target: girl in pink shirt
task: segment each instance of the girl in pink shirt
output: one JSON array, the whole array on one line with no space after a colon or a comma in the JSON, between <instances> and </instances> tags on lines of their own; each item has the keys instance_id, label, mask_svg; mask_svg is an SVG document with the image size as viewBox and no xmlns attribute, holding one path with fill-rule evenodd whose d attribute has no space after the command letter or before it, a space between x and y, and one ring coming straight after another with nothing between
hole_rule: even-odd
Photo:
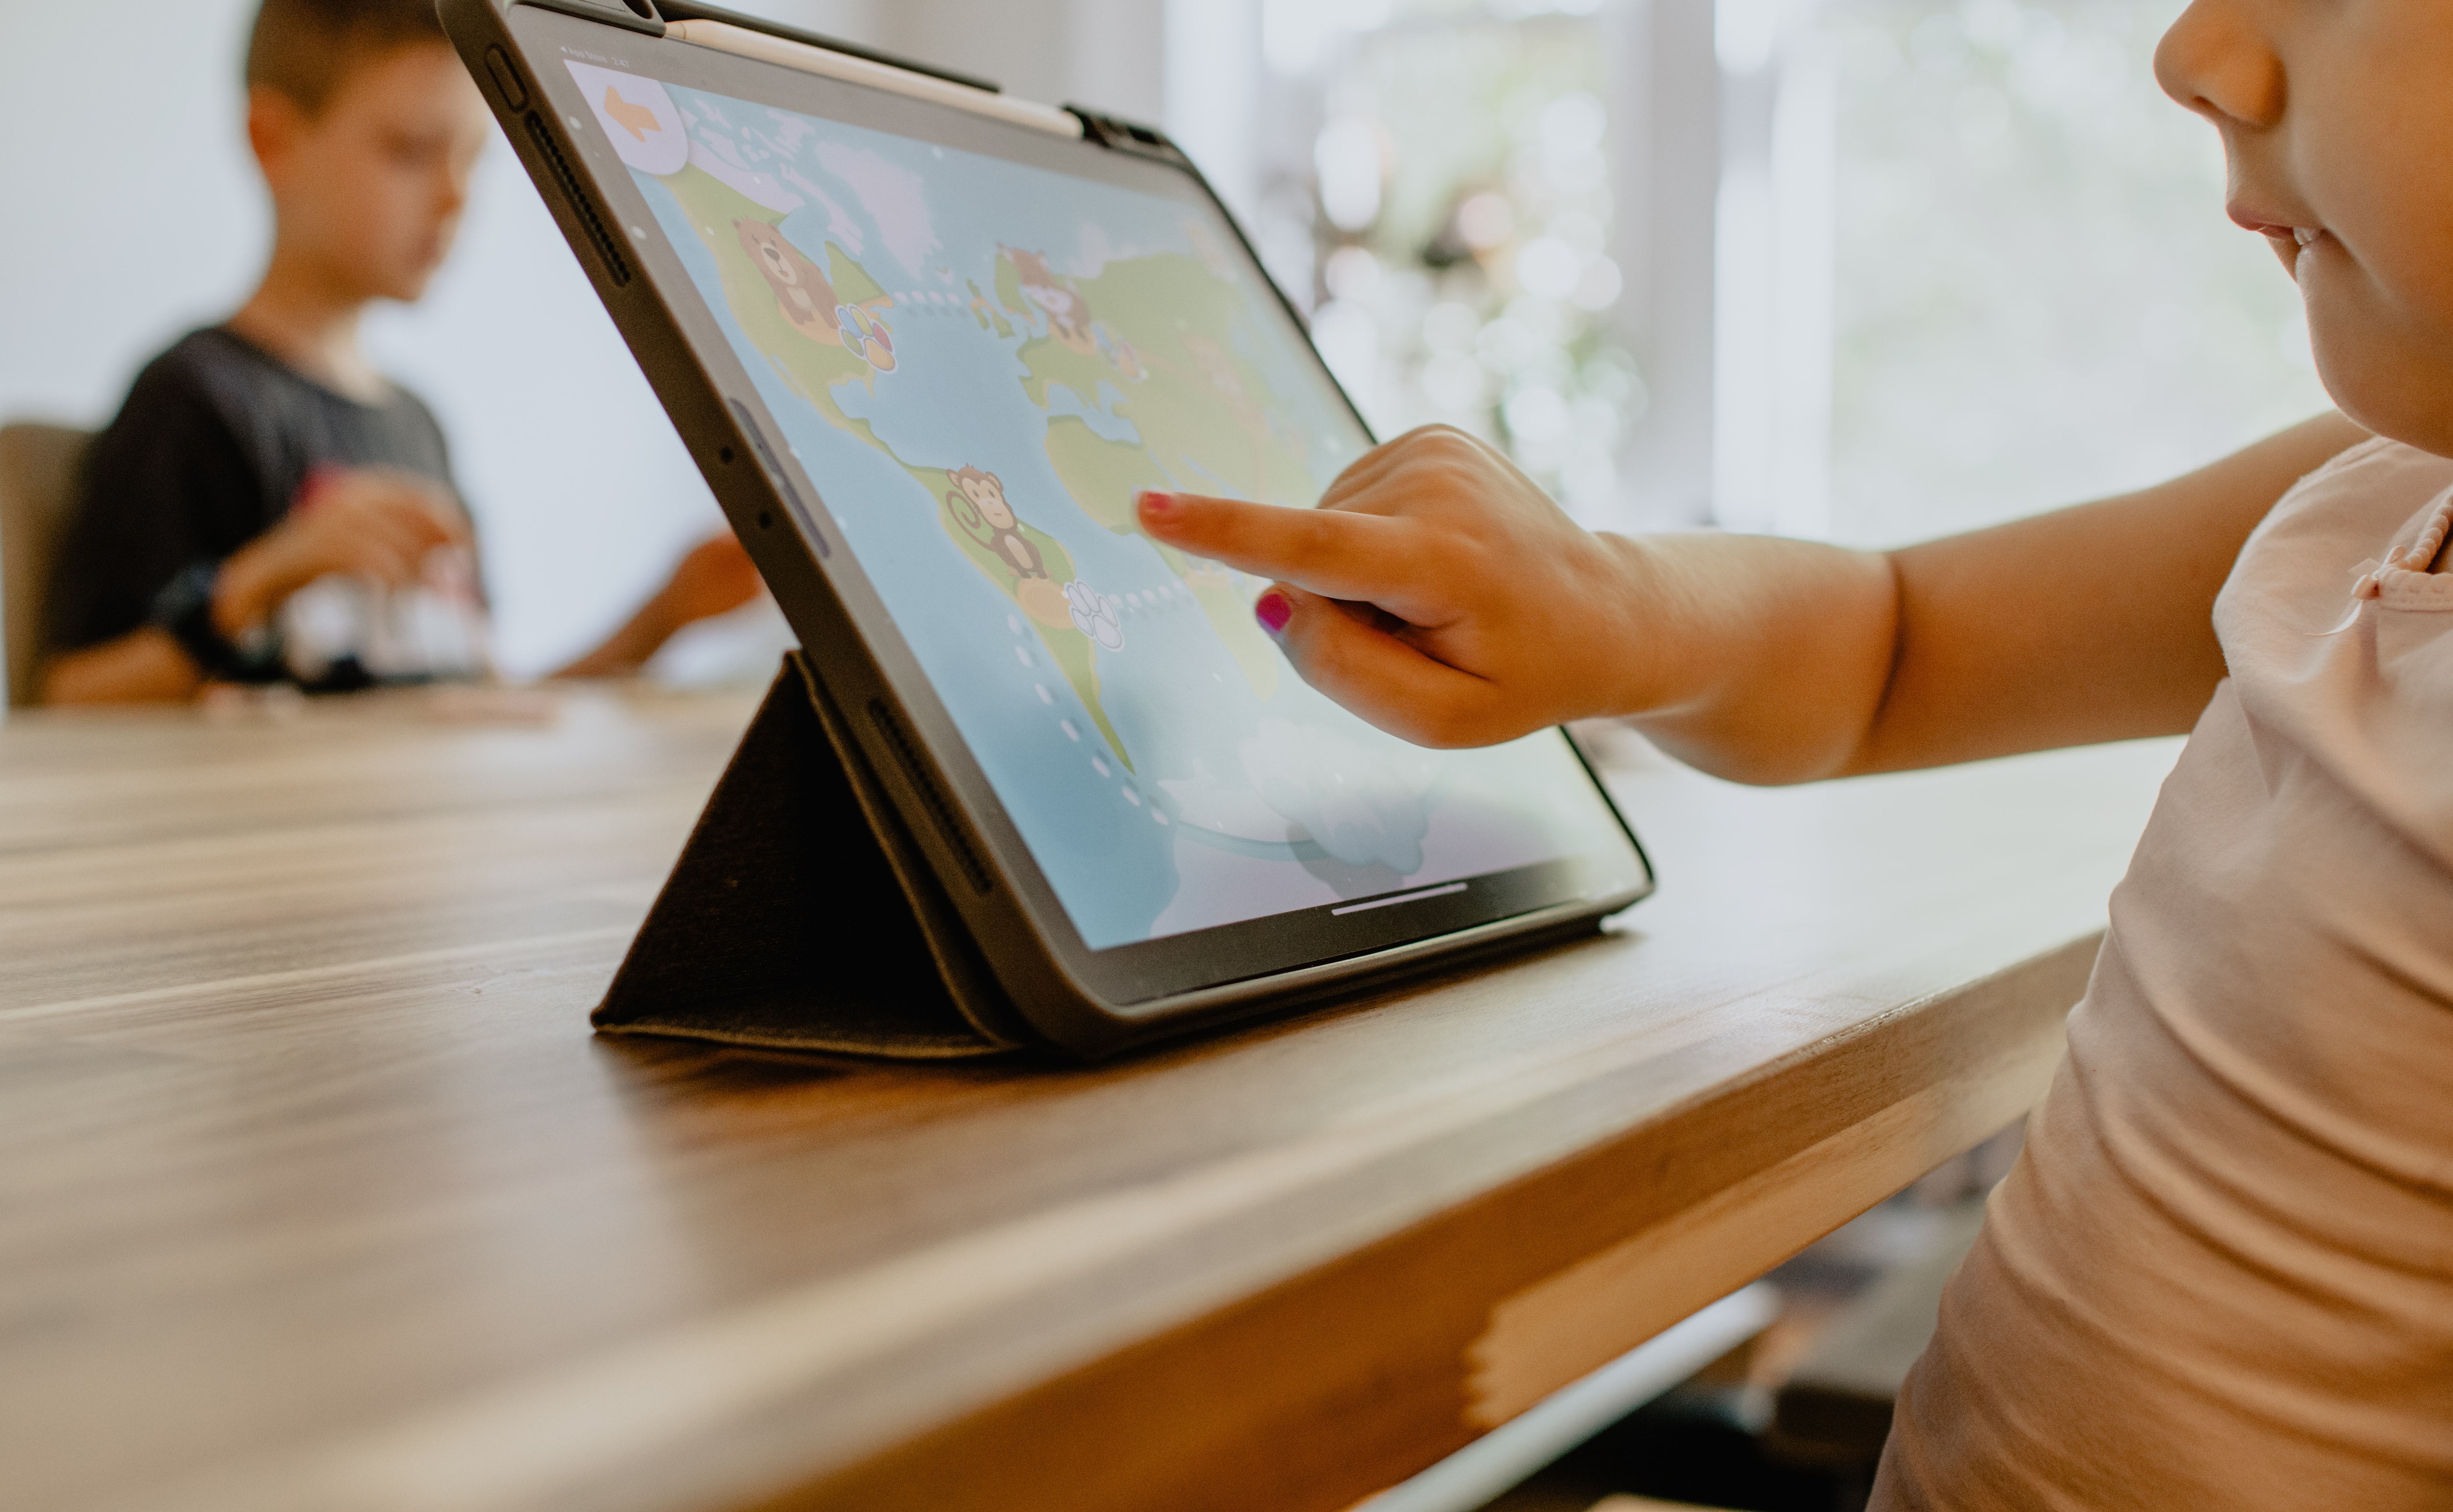
<instances>
[{"instance_id":1,"label":"girl in pink shirt","mask_svg":"<svg viewBox=\"0 0 2453 1512\"><path fill-rule=\"evenodd\" d=\"M2061 1069L1901 1400L1874 1501L1880 1509L2443 1509L2453 1506L2453 13L2443 0L2197 0L2163 42L2156 64L2166 91L2215 125L2230 157L2232 219L2268 241L2303 293L2320 369L2341 410L2147 491L1885 554L1731 535L1632 539L1585 533L1491 449L1451 430L1417 431L1357 462L1312 512L1153 493L1140 509L1150 535L1277 581L1255 609L1304 678L1381 726L1429 746L1486 745L1577 717L1628 716L1681 759L1743 782L1789 783L2147 735L2192 732L2111 907L2111 925Z\"/></svg>"}]
</instances>

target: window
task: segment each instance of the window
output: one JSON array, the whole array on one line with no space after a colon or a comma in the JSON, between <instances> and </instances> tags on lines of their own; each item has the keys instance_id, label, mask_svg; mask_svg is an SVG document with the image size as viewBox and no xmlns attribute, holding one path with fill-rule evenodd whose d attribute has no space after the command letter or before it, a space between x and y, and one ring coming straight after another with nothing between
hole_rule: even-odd
<instances>
[{"instance_id":1,"label":"window","mask_svg":"<svg viewBox=\"0 0 2453 1512\"><path fill-rule=\"evenodd\" d=\"M2222 153L2213 130L2161 95L2151 53L2180 0L1262 0L1243 208L1272 270L1313 310L1317 343L1383 434L1440 419L1497 440L1587 524L1620 527L1705 523L1881 544L1955 530L2168 477L2323 408L2293 288L2262 244L2224 219Z\"/></svg>"},{"instance_id":2,"label":"window","mask_svg":"<svg viewBox=\"0 0 2453 1512\"><path fill-rule=\"evenodd\" d=\"M1858 0L1826 8L1815 28L1838 72L1831 529L1850 541L1893 542L1978 525L2172 476L2329 406L2313 369L2297 292L2264 243L2224 219L2223 159L2214 129L2167 100L2151 77L2153 46L2183 7L2177 0L2107 0L2044 7L2005 0Z\"/></svg>"},{"instance_id":3,"label":"window","mask_svg":"<svg viewBox=\"0 0 2453 1512\"><path fill-rule=\"evenodd\" d=\"M1570 509L1597 524L1610 520L1622 488L1618 453L1647 398L1635 361L1610 323L1625 282L1612 251L1609 52L1597 0L1511 0L1484 4L1410 0L1270 0L1262 15L1273 118L1288 124L1264 165L1256 235L1273 270L1312 310L1314 340L1381 435L1441 421L1500 442Z\"/></svg>"}]
</instances>

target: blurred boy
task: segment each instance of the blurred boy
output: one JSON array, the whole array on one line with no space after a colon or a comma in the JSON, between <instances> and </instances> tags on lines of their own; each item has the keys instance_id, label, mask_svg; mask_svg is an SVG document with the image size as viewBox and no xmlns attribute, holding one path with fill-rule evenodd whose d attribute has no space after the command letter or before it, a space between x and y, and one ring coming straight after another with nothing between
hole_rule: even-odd
<instances>
[{"instance_id":1,"label":"blurred boy","mask_svg":"<svg viewBox=\"0 0 2453 1512\"><path fill-rule=\"evenodd\" d=\"M490 666L472 561L470 525L452 480L445 438L425 404L371 368L358 339L362 313L376 299L417 300L449 250L490 119L439 28L429 0L263 0L247 56L248 135L274 204L275 242L260 288L228 323L189 334L143 370L119 415L94 446L47 600L45 703L184 700L209 681L292 681L314 689L484 675ZM680 627L746 604L759 583L740 546L727 533L693 549L631 622L561 675L605 675L636 669Z\"/></svg>"}]
</instances>

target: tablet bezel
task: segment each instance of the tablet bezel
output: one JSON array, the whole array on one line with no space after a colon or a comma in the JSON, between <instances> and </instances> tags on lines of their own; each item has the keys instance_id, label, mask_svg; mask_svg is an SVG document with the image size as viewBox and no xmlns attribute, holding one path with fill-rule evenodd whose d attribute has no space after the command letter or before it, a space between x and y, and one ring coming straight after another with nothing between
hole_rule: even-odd
<instances>
[{"instance_id":1,"label":"tablet bezel","mask_svg":"<svg viewBox=\"0 0 2453 1512\"><path fill-rule=\"evenodd\" d=\"M815 666L1015 1005L1051 1039L1086 1049L1246 1010L1256 1003L1529 933L1585 927L1651 892L1650 862L1588 763L1582 766L1643 880L1631 888L1596 886L1601 863L1577 858L1467 879L1466 890L1341 915L1355 900L1097 950L1087 946L853 553L835 550L821 488L781 441L783 430L672 249L647 227L648 204L596 125L561 56L1061 173L1123 185L1215 215L1264 287L1276 292L1231 217L1190 166L1171 150L1122 151L940 104L663 37L628 15L587 18L594 0L514 4L505 12L489 0L445 0L446 26L605 304L778 599ZM1324 366L1320 372L1367 440L1369 429ZM1295 336L1305 337L1300 318L1280 292L1278 303Z\"/></svg>"}]
</instances>

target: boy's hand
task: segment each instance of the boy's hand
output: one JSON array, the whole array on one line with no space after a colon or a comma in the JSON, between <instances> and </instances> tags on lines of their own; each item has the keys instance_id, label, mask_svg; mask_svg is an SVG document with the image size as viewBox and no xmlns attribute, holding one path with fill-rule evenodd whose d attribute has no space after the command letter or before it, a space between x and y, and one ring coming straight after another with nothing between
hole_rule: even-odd
<instances>
[{"instance_id":1,"label":"boy's hand","mask_svg":"<svg viewBox=\"0 0 2453 1512\"><path fill-rule=\"evenodd\" d=\"M699 544L682 557L657 599L669 630L735 610L755 597L763 585L756 568L736 537L728 530Z\"/></svg>"},{"instance_id":2,"label":"boy's hand","mask_svg":"<svg viewBox=\"0 0 2453 1512\"><path fill-rule=\"evenodd\" d=\"M690 624L736 609L751 600L761 589L759 573L735 536L728 530L698 545L683 556L666 584L623 626L596 648L553 674L564 679L624 676L636 673L678 630Z\"/></svg>"},{"instance_id":3,"label":"boy's hand","mask_svg":"<svg viewBox=\"0 0 2453 1512\"><path fill-rule=\"evenodd\" d=\"M1643 695L1623 686L1634 628L1638 562L1632 543L1585 531L1497 451L1455 429L1438 426L1411 432L1359 458L1311 510L1147 491L1138 501L1141 523L1153 539L1276 581L1254 608L1305 681L1374 725L1425 746L1491 745L1572 719L1636 708Z\"/></svg>"},{"instance_id":4,"label":"boy's hand","mask_svg":"<svg viewBox=\"0 0 2453 1512\"><path fill-rule=\"evenodd\" d=\"M469 535L467 522L452 499L431 480L395 468L332 468L317 475L299 502L280 524L226 561L215 593L214 618L224 634L234 638L265 620L289 594L332 572L360 576L390 587L417 582L425 575L429 555L440 547L467 545Z\"/></svg>"}]
</instances>

